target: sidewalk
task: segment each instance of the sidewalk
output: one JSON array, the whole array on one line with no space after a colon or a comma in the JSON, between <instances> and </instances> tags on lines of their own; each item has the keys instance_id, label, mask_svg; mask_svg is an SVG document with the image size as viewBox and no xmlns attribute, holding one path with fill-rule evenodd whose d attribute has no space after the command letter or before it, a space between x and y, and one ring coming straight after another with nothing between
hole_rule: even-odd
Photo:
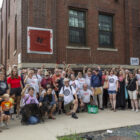
<instances>
[{"instance_id":1,"label":"sidewalk","mask_svg":"<svg viewBox=\"0 0 140 140\"><path fill-rule=\"evenodd\" d=\"M108 129L126 126L135 125L140 124L140 111L139 113L131 112L130 110L113 112L109 110L104 110L106 111L101 111L97 114L92 114L82 113L78 114L79 119L77 120L72 119L70 116L61 115L57 115L56 118L58 119L54 120L47 120L44 124L40 124L32 126L23 126L21 125L19 120L13 121L11 121L10 128L9 130L6 130L1 133L0 134L0 139L11 140L56 140L56 137L59 136L67 135L75 133L81 133L93 131Z\"/></svg>"}]
</instances>

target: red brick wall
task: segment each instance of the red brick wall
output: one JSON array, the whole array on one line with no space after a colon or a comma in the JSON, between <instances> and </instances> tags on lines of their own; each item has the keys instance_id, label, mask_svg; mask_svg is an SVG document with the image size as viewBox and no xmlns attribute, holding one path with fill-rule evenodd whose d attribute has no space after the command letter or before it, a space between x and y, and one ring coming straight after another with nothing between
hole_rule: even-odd
<instances>
[{"instance_id":1,"label":"red brick wall","mask_svg":"<svg viewBox=\"0 0 140 140\"><path fill-rule=\"evenodd\" d=\"M22 62L27 63L37 63L35 62L42 63L56 63L56 54L55 37L55 23L53 15L54 7L54 0L42 0L40 3L40 0L24 0L22 3L23 12L22 21L22 41ZM33 54L31 54L27 53L27 28L28 26L37 27L46 28L50 28L54 30L54 51L53 55Z\"/></svg>"},{"instance_id":2,"label":"red brick wall","mask_svg":"<svg viewBox=\"0 0 140 140\"><path fill-rule=\"evenodd\" d=\"M80 63L86 63L88 64L92 62L92 63L101 64L125 64L125 55L124 34L124 5L123 1L120 0L119 3L114 2L114 0L85 0L87 1L79 0L67 0L67 2L61 1L57 2L57 17L59 17L57 20L57 46L59 49L58 53L59 57L60 62L61 61L65 60L67 51L66 46L68 46L68 10L69 6L76 8L80 8L87 9L87 46L85 47L90 47L91 49L91 56L85 49L85 54L88 58L84 60L80 57L75 57L76 54L79 56L83 53L83 50L78 50L72 51L74 50L68 50L67 59L69 63ZM98 42L98 14L99 12L103 12L115 14L114 19L114 45L118 50L118 52L114 52L98 51L97 48L99 47ZM74 57L74 61L70 58ZM81 61L78 60L81 58Z\"/></svg>"}]
</instances>

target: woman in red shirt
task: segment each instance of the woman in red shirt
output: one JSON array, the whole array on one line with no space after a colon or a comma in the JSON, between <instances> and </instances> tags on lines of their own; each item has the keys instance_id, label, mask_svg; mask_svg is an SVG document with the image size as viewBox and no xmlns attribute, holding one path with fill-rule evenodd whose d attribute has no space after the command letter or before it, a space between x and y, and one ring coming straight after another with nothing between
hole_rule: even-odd
<instances>
[{"instance_id":1,"label":"woman in red shirt","mask_svg":"<svg viewBox=\"0 0 140 140\"><path fill-rule=\"evenodd\" d=\"M20 101L21 97L22 85L21 78L22 77L18 76L18 72L17 69L12 69L11 74L11 75L12 76L8 77L7 82L9 87L10 95L11 96L15 98L16 104L17 105L16 107L17 111L16 109L17 112L17 115L19 115L20 109Z\"/></svg>"}]
</instances>

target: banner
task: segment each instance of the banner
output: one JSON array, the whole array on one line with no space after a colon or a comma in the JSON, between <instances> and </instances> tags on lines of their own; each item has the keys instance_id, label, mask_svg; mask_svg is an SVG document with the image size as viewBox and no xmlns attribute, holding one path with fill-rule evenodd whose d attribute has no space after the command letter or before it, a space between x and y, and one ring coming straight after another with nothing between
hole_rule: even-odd
<instances>
[{"instance_id":1,"label":"banner","mask_svg":"<svg viewBox=\"0 0 140 140\"><path fill-rule=\"evenodd\" d=\"M52 29L39 28L31 27L27 27L27 52L29 53L44 54L53 54L53 33Z\"/></svg>"}]
</instances>

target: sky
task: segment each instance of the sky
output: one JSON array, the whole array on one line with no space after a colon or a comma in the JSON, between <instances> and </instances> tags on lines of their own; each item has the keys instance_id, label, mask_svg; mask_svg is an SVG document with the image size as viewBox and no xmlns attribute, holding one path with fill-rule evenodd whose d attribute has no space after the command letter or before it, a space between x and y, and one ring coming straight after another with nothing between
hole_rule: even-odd
<instances>
[{"instance_id":1,"label":"sky","mask_svg":"<svg viewBox=\"0 0 140 140\"><path fill-rule=\"evenodd\" d=\"M0 0L0 8L1 8L3 0Z\"/></svg>"}]
</instances>

